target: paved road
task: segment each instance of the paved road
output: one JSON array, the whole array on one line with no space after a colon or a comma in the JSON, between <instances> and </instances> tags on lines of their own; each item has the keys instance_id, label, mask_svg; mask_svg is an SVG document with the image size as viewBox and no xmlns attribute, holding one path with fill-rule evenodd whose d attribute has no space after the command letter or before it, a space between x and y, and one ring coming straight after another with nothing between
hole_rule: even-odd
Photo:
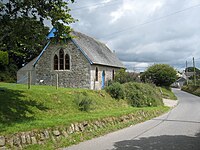
<instances>
[{"instance_id":1,"label":"paved road","mask_svg":"<svg viewBox=\"0 0 200 150\"><path fill-rule=\"evenodd\" d=\"M178 98L179 104L173 109L168 113L164 115L145 122L111 133L101 137L97 138L66 148L66 150L200 150L200 98L187 93L181 91L177 89L173 89Z\"/></svg>"}]
</instances>

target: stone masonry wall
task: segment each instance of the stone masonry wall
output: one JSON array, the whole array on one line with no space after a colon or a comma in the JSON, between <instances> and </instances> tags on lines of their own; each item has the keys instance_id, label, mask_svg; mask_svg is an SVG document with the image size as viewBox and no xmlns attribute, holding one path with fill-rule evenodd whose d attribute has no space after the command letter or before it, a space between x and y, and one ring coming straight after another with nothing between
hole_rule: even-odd
<instances>
[{"instance_id":1,"label":"stone masonry wall","mask_svg":"<svg viewBox=\"0 0 200 150\"><path fill-rule=\"evenodd\" d=\"M138 111L135 113L124 115L120 117L110 117L91 121L87 121L72 123L69 125L65 127L64 126L60 127L51 128L40 130L36 130L24 132L22 132L10 135L0 135L0 150L11 149L22 149L28 145L35 144L44 144L47 140L51 140L56 143L57 142L62 138L66 138L67 141L71 135L78 132L92 132L99 129L100 128L104 128L110 125L113 125L123 123L127 123L133 121L138 123L147 119L148 118L152 118L162 114L165 111L157 110L150 111L146 111L140 110L142 111Z\"/></svg>"},{"instance_id":2,"label":"stone masonry wall","mask_svg":"<svg viewBox=\"0 0 200 150\"><path fill-rule=\"evenodd\" d=\"M102 72L105 71L105 86L107 85L109 80L113 80L113 72L114 70L114 75L115 75L117 70L119 70L119 68L105 66L97 65L92 65L91 68L90 72L91 76L90 83L90 88L95 90L99 90L102 89ZM96 77L96 66L98 69L98 81L95 81Z\"/></svg>"},{"instance_id":3,"label":"stone masonry wall","mask_svg":"<svg viewBox=\"0 0 200 150\"><path fill-rule=\"evenodd\" d=\"M50 44L50 45L44 53L38 62L36 66L36 84L52 85L55 86L56 84L56 74L58 74L58 85L62 87L69 87L86 88L90 88L90 64L88 61L76 46L70 41L66 42L68 43L62 44ZM56 53L58 55L61 48L64 50L64 53L69 55L70 57L70 70L54 70L54 66L53 62L54 56Z\"/></svg>"}]
</instances>

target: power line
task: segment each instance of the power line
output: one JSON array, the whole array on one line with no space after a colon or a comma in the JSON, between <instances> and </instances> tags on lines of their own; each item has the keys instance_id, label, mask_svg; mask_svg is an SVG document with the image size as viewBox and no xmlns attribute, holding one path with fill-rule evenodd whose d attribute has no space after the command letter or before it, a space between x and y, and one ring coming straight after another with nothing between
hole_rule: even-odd
<instances>
[{"instance_id":1,"label":"power line","mask_svg":"<svg viewBox=\"0 0 200 150\"><path fill-rule=\"evenodd\" d=\"M156 18L146 22L144 22L140 24L132 26L129 27L119 31L111 33L112 34L108 34L100 38L102 38L111 37L117 34L130 30L132 30L138 27L143 26L147 24L149 24L153 22L159 21L165 18L178 14L189 10L197 7L200 7L200 4L196 4L198 5L194 5L190 7L180 10L164 16Z\"/></svg>"},{"instance_id":2,"label":"power line","mask_svg":"<svg viewBox=\"0 0 200 150\"><path fill-rule=\"evenodd\" d=\"M77 8L74 8L71 11L77 11L77 10L86 9L90 7L99 6L99 5L104 5L100 7L105 7L105 6L112 6L113 4L118 4L119 2L116 3L116 1L120 1L120 0L114 0L109 2L101 2L101 3L96 3L92 5L86 5L87 6L77 7ZM107 4L110 4L110 5L107 5ZM105 4L106 4L106 5Z\"/></svg>"}]
</instances>

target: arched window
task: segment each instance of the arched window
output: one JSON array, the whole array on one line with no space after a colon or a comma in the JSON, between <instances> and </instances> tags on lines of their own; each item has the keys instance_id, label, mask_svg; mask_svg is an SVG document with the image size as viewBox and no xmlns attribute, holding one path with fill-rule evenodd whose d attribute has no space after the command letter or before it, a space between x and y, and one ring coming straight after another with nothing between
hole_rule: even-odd
<instances>
[{"instance_id":1,"label":"arched window","mask_svg":"<svg viewBox=\"0 0 200 150\"><path fill-rule=\"evenodd\" d=\"M58 56L56 54L54 57L54 70L58 70Z\"/></svg>"},{"instance_id":2,"label":"arched window","mask_svg":"<svg viewBox=\"0 0 200 150\"><path fill-rule=\"evenodd\" d=\"M95 81L98 81L98 68L96 66L95 75Z\"/></svg>"},{"instance_id":3,"label":"arched window","mask_svg":"<svg viewBox=\"0 0 200 150\"><path fill-rule=\"evenodd\" d=\"M59 61L60 65L60 68L58 69L63 70L64 70L64 52L62 48L59 53L59 57L60 63Z\"/></svg>"},{"instance_id":4,"label":"arched window","mask_svg":"<svg viewBox=\"0 0 200 150\"><path fill-rule=\"evenodd\" d=\"M114 80L115 74L114 68L112 71L112 80Z\"/></svg>"},{"instance_id":5,"label":"arched window","mask_svg":"<svg viewBox=\"0 0 200 150\"><path fill-rule=\"evenodd\" d=\"M66 70L70 70L70 58L68 54L66 54L65 57L65 68Z\"/></svg>"}]
</instances>

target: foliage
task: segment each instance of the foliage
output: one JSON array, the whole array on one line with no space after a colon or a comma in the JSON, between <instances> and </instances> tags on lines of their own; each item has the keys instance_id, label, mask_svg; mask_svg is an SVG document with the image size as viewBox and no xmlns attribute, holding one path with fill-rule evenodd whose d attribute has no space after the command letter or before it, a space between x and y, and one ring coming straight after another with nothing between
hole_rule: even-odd
<instances>
[{"instance_id":1,"label":"foliage","mask_svg":"<svg viewBox=\"0 0 200 150\"><path fill-rule=\"evenodd\" d=\"M200 86L188 85L189 86L184 86L180 89L182 90L195 95L200 96Z\"/></svg>"},{"instance_id":2,"label":"foliage","mask_svg":"<svg viewBox=\"0 0 200 150\"><path fill-rule=\"evenodd\" d=\"M176 81L177 77L177 73L175 69L169 65L165 64L156 64L151 66L142 74L143 75L141 77L142 81L146 82L150 82L149 81L157 85L158 86L169 86Z\"/></svg>"},{"instance_id":3,"label":"foliage","mask_svg":"<svg viewBox=\"0 0 200 150\"><path fill-rule=\"evenodd\" d=\"M0 51L0 83L1 81L10 82L15 82L16 78L13 78L16 76L16 72L17 68L16 65L12 64L9 64L8 55L9 54L5 51L4 53L4 51Z\"/></svg>"},{"instance_id":4,"label":"foliage","mask_svg":"<svg viewBox=\"0 0 200 150\"><path fill-rule=\"evenodd\" d=\"M163 105L161 94L158 88L155 86L149 84L129 82L130 83L125 83L124 86L125 92L125 96L129 103L133 106L139 107L150 106L156 106Z\"/></svg>"},{"instance_id":5,"label":"foliage","mask_svg":"<svg viewBox=\"0 0 200 150\"><path fill-rule=\"evenodd\" d=\"M4 65L8 65L8 53L6 52L0 51L0 67L3 67Z\"/></svg>"},{"instance_id":6,"label":"foliage","mask_svg":"<svg viewBox=\"0 0 200 150\"><path fill-rule=\"evenodd\" d=\"M117 71L114 79L115 82L118 82L122 84L128 82L132 82L139 81L138 74L136 73L132 73L128 72L127 73L125 69L121 69Z\"/></svg>"},{"instance_id":7,"label":"foliage","mask_svg":"<svg viewBox=\"0 0 200 150\"><path fill-rule=\"evenodd\" d=\"M4 81L5 82L9 82L9 83L17 81L16 80L16 74L17 66L13 64L11 64L6 66L5 66L0 69L0 82Z\"/></svg>"},{"instance_id":8,"label":"foliage","mask_svg":"<svg viewBox=\"0 0 200 150\"><path fill-rule=\"evenodd\" d=\"M4 83L0 82L0 135L5 134L9 134L18 132L23 131L29 131L35 129L42 129L51 127L55 127L61 125L65 126L75 122L88 121L96 119L99 119L111 116L120 116L124 114L132 113L135 109L128 105L126 101L122 100L117 101L109 96L104 90L100 91L95 91L84 89L58 88L58 90L52 86L32 85L30 90L27 89L27 85ZM77 106L74 101L77 95L82 94L87 92L88 99L92 99L91 112L77 110Z\"/></svg>"},{"instance_id":9,"label":"foliage","mask_svg":"<svg viewBox=\"0 0 200 150\"><path fill-rule=\"evenodd\" d=\"M187 67L186 70L188 72L194 72L194 67ZM200 74L200 70L199 69L195 67L196 74L199 75Z\"/></svg>"},{"instance_id":10,"label":"foliage","mask_svg":"<svg viewBox=\"0 0 200 150\"><path fill-rule=\"evenodd\" d=\"M174 93L173 93L171 88L169 87L159 87L161 91L163 99L164 98L173 100L177 100L177 98Z\"/></svg>"},{"instance_id":11,"label":"foliage","mask_svg":"<svg viewBox=\"0 0 200 150\"><path fill-rule=\"evenodd\" d=\"M111 123L105 123L103 127L102 128L92 129L92 127L88 128L89 129L85 128L86 129L82 132L77 132L68 135L67 139L62 137L60 141L59 139L59 142L54 142L51 140L50 140L44 144L39 144L31 145L27 147L24 148L27 150L40 150L38 149L50 150L61 147L68 147L71 145L77 144L86 140L89 140L93 138L108 134L109 133L128 127L132 126L139 123L146 121L161 115L169 110L169 108L167 107L147 107L145 108L135 108L135 110L134 112L133 110L131 114L135 114L135 116L132 120L119 122ZM141 115L141 111L144 114L146 115ZM121 117L123 116L118 116Z\"/></svg>"},{"instance_id":12,"label":"foliage","mask_svg":"<svg viewBox=\"0 0 200 150\"><path fill-rule=\"evenodd\" d=\"M108 92L111 96L112 98L119 99L123 99L124 97L124 89L122 85L120 83L116 82L114 83L113 83L107 87L105 88L106 92Z\"/></svg>"},{"instance_id":13,"label":"foliage","mask_svg":"<svg viewBox=\"0 0 200 150\"><path fill-rule=\"evenodd\" d=\"M92 100L91 100L86 92L82 92L84 93L81 93L77 95L76 94L75 101L76 105L77 105L79 110L82 111L87 111L88 112L91 108Z\"/></svg>"},{"instance_id":14,"label":"foliage","mask_svg":"<svg viewBox=\"0 0 200 150\"><path fill-rule=\"evenodd\" d=\"M121 83L121 84L126 82L127 73L126 73L125 69L121 69L117 71L115 75L114 81L117 82Z\"/></svg>"},{"instance_id":15,"label":"foliage","mask_svg":"<svg viewBox=\"0 0 200 150\"><path fill-rule=\"evenodd\" d=\"M55 87L49 86L42 86L32 85L30 90L28 90L26 85L16 84L1 83L0 84L0 135L5 135L34 130L42 130L48 128L57 128L59 127L64 128L71 125L71 123L74 123L86 121L90 122L106 118L113 117L120 117L129 114L135 114L139 118L133 122L124 122L128 124L126 126L147 120L165 112L169 109L165 107L153 107L137 108L127 105L126 101L122 100L117 101L113 99L104 91L95 91L83 89L60 88L55 91ZM74 102L75 97L80 94L85 95L84 92L94 102L95 108L92 112L86 112L78 111L76 106ZM90 138L90 135L93 134L92 138L106 133L105 132L92 131L94 132L84 132L89 134L83 140ZM50 142L52 147L49 149L55 149L55 147L64 147L67 145L62 143L63 145L59 142ZM31 145L32 149L47 149L47 144L45 143L41 145ZM71 140L65 140L69 145L73 143L77 137L73 138L69 137L75 135L71 133L68 138ZM108 132L113 131L114 127L114 123L110 128L99 128ZM141 114L141 111L149 115L141 116L136 114ZM115 123L116 127L115 130L119 129ZM77 143L81 140L76 140Z\"/></svg>"},{"instance_id":16,"label":"foliage","mask_svg":"<svg viewBox=\"0 0 200 150\"><path fill-rule=\"evenodd\" d=\"M49 23L57 29L56 35L56 39L61 38L67 38L71 30L69 24L75 21L69 13L70 9L68 7L68 2L61 0L53 0L49 1L45 0L8 0L2 0L0 3L0 49L7 52L9 56L9 64L13 64L20 68L31 60L35 58L39 54L46 43L46 37L48 33L49 28L45 26L44 21L49 21ZM72 3L75 0L71 0Z\"/></svg>"}]
</instances>

